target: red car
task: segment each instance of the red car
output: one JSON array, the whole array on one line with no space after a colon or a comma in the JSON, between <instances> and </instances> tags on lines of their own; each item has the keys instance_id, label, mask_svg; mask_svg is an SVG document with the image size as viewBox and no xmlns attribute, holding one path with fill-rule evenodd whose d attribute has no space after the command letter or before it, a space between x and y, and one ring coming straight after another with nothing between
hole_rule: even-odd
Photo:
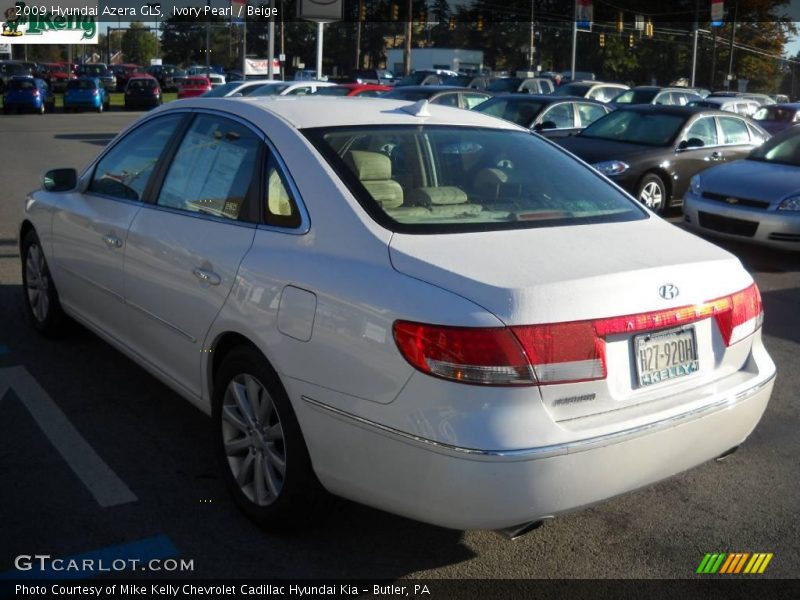
<instances>
[{"instance_id":1,"label":"red car","mask_svg":"<svg viewBox=\"0 0 800 600\"><path fill-rule=\"evenodd\" d=\"M394 89L390 86L375 84L366 84L352 83L320 88L315 95L353 97L353 96L370 97L375 97Z\"/></svg>"},{"instance_id":2,"label":"red car","mask_svg":"<svg viewBox=\"0 0 800 600\"><path fill-rule=\"evenodd\" d=\"M46 81L52 90L56 92L63 92L66 88L68 80L77 78L68 65L61 63L39 63L38 77Z\"/></svg>"},{"instance_id":3,"label":"red car","mask_svg":"<svg viewBox=\"0 0 800 600\"><path fill-rule=\"evenodd\" d=\"M210 80L204 76L191 76L186 78L184 82L180 86L178 92L178 99L189 98L199 96L211 90L212 86Z\"/></svg>"}]
</instances>

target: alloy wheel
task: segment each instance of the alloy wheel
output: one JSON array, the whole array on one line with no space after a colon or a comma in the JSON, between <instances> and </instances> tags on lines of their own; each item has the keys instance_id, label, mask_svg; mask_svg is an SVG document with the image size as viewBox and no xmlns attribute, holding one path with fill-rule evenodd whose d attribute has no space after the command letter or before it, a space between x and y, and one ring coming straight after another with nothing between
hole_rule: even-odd
<instances>
[{"instance_id":1,"label":"alloy wheel","mask_svg":"<svg viewBox=\"0 0 800 600\"><path fill-rule=\"evenodd\" d=\"M661 206L663 202L663 191L656 181L650 181L645 184L642 189L639 196L639 200L649 208L655 210Z\"/></svg>"},{"instance_id":2,"label":"alloy wheel","mask_svg":"<svg viewBox=\"0 0 800 600\"><path fill-rule=\"evenodd\" d=\"M37 321L42 322L47 319L49 308L49 278L46 271L44 257L40 247L36 244L32 244L28 250L25 266L26 270L26 290L29 304L32 312Z\"/></svg>"},{"instance_id":3,"label":"alloy wheel","mask_svg":"<svg viewBox=\"0 0 800 600\"><path fill-rule=\"evenodd\" d=\"M239 374L230 381L224 394L221 423L223 443L229 467L239 488L250 501L259 506L267 506L277 499L283 487L286 471L286 448L281 420L273 399L264 385L250 374Z\"/></svg>"}]
</instances>

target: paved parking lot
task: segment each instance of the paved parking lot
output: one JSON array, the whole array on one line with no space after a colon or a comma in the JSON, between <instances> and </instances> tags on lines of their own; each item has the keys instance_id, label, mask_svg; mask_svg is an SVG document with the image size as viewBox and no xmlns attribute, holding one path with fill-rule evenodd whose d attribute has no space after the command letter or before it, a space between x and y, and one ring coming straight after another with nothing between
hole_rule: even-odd
<instances>
[{"instance_id":1,"label":"paved parking lot","mask_svg":"<svg viewBox=\"0 0 800 600\"><path fill-rule=\"evenodd\" d=\"M155 555L193 559L193 577L320 578L324 577L415 578L691 578L705 552L774 552L765 577L797 577L800 567L800 478L798 470L800 415L800 256L728 244L754 274L764 298L766 344L779 369L774 395L761 424L740 451L724 462L707 464L663 483L560 519L512 543L491 532L460 532L431 527L344 501L334 502L330 512L319 525L294 535L269 535L255 528L236 510L214 468L210 448L209 419L119 353L82 328L66 340L50 341L36 336L24 321L15 226L26 192L36 187L44 169L83 166L136 114L122 113L0 117L0 375L0 471L4 476L0 492L0 574L11 570L16 555L42 553L65 557L117 548L121 544L141 542ZM14 389L3 396L4 381Z\"/></svg>"}]
</instances>

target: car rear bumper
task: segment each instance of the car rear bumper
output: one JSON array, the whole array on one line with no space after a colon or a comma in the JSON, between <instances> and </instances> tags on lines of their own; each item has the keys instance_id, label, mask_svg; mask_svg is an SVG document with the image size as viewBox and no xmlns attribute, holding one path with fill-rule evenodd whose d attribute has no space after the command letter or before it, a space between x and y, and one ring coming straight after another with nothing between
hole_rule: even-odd
<instances>
[{"instance_id":1,"label":"car rear bumper","mask_svg":"<svg viewBox=\"0 0 800 600\"><path fill-rule=\"evenodd\" d=\"M4 108L9 109L37 110L42 106L42 102L41 98L36 100L15 100L3 103Z\"/></svg>"},{"instance_id":2,"label":"car rear bumper","mask_svg":"<svg viewBox=\"0 0 800 600\"><path fill-rule=\"evenodd\" d=\"M779 249L800 251L800 212L767 210L726 204L718 201L703 199L690 192L685 196L683 211L685 225L694 231L725 239L771 246Z\"/></svg>"},{"instance_id":3,"label":"car rear bumper","mask_svg":"<svg viewBox=\"0 0 800 600\"><path fill-rule=\"evenodd\" d=\"M302 401L295 404L317 475L325 487L333 493L410 518L454 529L501 529L535 521L586 506L647 486L710 460L741 444L756 426L767 405L774 384L775 366L762 348L747 366L755 372L745 381L704 398L702 406L645 424L560 444L511 450L486 450L453 446L395 429L355 416L303 394Z\"/></svg>"}]
</instances>

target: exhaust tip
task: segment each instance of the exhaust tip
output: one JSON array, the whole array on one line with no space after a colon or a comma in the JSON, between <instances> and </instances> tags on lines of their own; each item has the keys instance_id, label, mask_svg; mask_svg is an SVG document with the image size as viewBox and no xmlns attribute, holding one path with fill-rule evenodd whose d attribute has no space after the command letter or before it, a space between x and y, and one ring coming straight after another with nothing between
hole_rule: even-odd
<instances>
[{"instance_id":1,"label":"exhaust tip","mask_svg":"<svg viewBox=\"0 0 800 600\"><path fill-rule=\"evenodd\" d=\"M725 461L728 457L735 453L739 448L739 446L737 445L728 450L719 456L715 458L716 463L717 462L721 462Z\"/></svg>"},{"instance_id":2,"label":"exhaust tip","mask_svg":"<svg viewBox=\"0 0 800 600\"><path fill-rule=\"evenodd\" d=\"M551 519L554 517L545 517L541 519L506 528L495 530L495 532L509 540L515 540L543 526L546 521Z\"/></svg>"}]
</instances>

